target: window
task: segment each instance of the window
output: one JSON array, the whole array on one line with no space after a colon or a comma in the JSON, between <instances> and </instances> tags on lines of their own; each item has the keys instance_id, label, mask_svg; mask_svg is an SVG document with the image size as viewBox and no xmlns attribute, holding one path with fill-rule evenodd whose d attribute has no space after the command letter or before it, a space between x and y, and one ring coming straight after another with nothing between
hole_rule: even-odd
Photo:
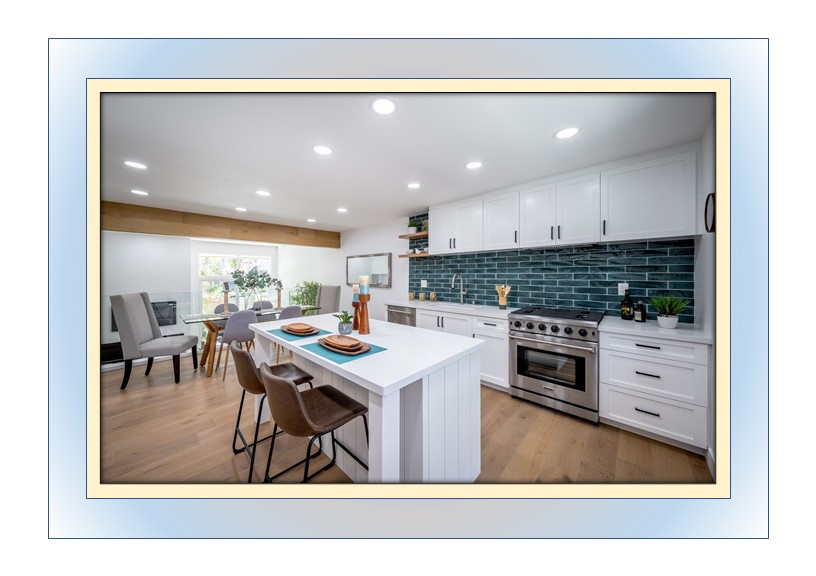
<instances>
[{"instance_id":1,"label":"window","mask_svg":"<svg viewBox=\"0 0 816 576\"><path fill-rule=\"evenodd\" d=\"M223 289L223 282L231 280L233 271L239 269L245 271L257 266L259 271L265 271L272 274L271 265L272 261L271 257L255 256L227 255L210 254L199 254L199 283L201 298L201 312L211 312L219 304L223 304L224 300ZM238 293L232 293L229 301L243 308ZM259 295L264 299L269 299L268 288Z\"/></svg>"}]
</instances>

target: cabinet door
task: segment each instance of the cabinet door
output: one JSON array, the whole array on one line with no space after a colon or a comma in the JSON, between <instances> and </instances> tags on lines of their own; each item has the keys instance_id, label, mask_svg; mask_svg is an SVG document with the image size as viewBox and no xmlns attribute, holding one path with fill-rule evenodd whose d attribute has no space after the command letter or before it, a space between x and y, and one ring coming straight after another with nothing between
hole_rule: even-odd
<instances>
[{"instance_id":1,"label":"cabinet door","mask_svg":"<svg viewBox=\"0 0 816 576\"><path fill-rule=\"evenodd\" d=\"M472 318L468 316L461 316L457 315L443 314L441 321L443 330L447 333L455 334L471 338L472 336Z\"/></svg>"},{"instance_id":2,"label":"cabinet door","mask_svg":"<svg viewBox=\"0 0 816 576\"><path fill-rule=\"evenodd\" d=\"M481 331L477 330L474 336L486 342L481 354L481 379L487 382L509 388L508 378L509 362L509 345L507 333L502 333L495 331Z\"/></svg>"},{"instance_id":3,"label":"cabinet door","mask_svg":"<svg viewBox=\"0 0 816 576\"><path fill-rule=\"evenodd\" d=\"M695 235L696 187L696 151L688 152L642 162L606 171L601 174L601 196L602 240L610 241Z\"/></svg>"},{"instance_id":4,"label":"cabinet door","mask_svg":"<svg viewBox=\"0 0 816 576\"><path fill-rule=\"evenodd\" d=\"M453 252L452 246L454 231L453 208L449 206L433 207L429 210L429 254L441 254Z\"/></svg>"},{"instance_id":5,"label":"cabinet door","mask_svg":"<svg viewBox=\"0 0 816 576\"><path fill-rule=\"evenodd\" d=\"M517 248L519 240L519 193L514 191L484 198L483 205L484 215L484 250L496 250Z\"/></svg>"},{"instance_id":6,"label":"cabinet door","mask_svg":"<svg viewBox=\"0 0 816 576\"><path fill-rule=\"evenodd\" d=\"M453 251L457 252L481 250L483 241L483 202L481 198L477 200L471 200L454 206L454 227L455 233L453 237Z\"/></svg>"},{"instance_id":7,"label":"cabinet door","mask_svg":"<svg viewBox=\"0 0 816 576\"><path fill-rule=\"evenodd\" d=\"M519 197L520 211L520 239L519 246L523 248L553 245L556 243L555 235L556 217L556 201L555 184L549 184L520 191Z\"/></svg>"},{"instance_id":8,"label":"cabinet door","mask_svg":"<svg viewBox=\"0 0 816 576\"><path fill-rule=\"evenodd\" d=\"M600 197L599 174L593 174L558 182L556 187L557 193L557 212L556 239L558 244L572 244L595 243L600 241Z\"/></svg>"},{"instance_id":9,"label":"cabinet door","mask_svg":"<svg viewBox=\"0 0 816 576\"><path fill-rule=\"evenodd\" d=\"M419 310L417 310L417 328L424 328L438 331L442 331L444 330L441 323L441 317L438 313Z\"/></svg>"}]
</instances>

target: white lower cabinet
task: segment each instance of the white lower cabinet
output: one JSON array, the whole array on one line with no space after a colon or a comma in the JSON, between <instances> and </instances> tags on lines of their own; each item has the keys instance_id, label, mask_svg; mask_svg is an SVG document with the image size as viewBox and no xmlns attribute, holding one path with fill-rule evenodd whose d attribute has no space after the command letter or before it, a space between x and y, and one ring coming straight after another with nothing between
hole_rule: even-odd
<instances>
[{"instance_id":1,"label":"white lower cabinet","mask_svg":"<svg viewBox=\"0 0 816 576\"><path fill-rule=\"evenodd\" d=\"M473 337L485 341L486 345L482 348L481 363L481 379L486 382L509 389L508 373L509 367L509 352L508 321L488 318L476 317L474 320Z\"/></svg>"},{"instance_id":2,"label":"white lower cabinet","mask_svg":"<svg viewBox=\"0 0 816 576\"><path fill-rule=\"evenodd\" d=\"M635 431L642 431L670 442L705 449L708 445L708 405L710 381L710 345L700 343L602 332L600 339L600 382L599 413L601 420L611 424L621 424Z\"/></svg>"},{"instance_id":3,"label":"white lower cabinet","mask_svg":"<svg viewBox=\"0 0 816 576\"><path fill-rule=\"evenodd\" d=\"M459 335L468 337L472 337L472 319L470 316L417 309L417 327L435 330Z\"/></svg>"}]
</instances>

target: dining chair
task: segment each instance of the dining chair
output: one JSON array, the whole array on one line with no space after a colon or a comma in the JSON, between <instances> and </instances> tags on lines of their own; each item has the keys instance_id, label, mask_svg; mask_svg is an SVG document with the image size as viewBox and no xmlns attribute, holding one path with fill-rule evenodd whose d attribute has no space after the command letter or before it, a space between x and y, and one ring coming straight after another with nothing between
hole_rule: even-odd
<instances>
[{"instance_id":1,"label":"dining chair","mask_svg":"<svg viewBox=\"0 0 816 576\"><path fill-rule=\"evenodd\" d=\"M320 285L317 290L316 305L319 309L316 314L322 314L338 312L340 304L340 286L332 286Z\"/></svg>"},{"instance_id":2,"label":"dining chair","mask_svg":"<svg viewBox=\"0 0 816 576\"><path fill-rule=\"evenodd\" d=\"M126 389L132 369L132 359L147 358L145 375L149 375L155 357L172 355L175 383L180 383L180 354L191 349L194 369L198 367L197 349L198 337L194 335L163 336L147 292L127 294L110 296L112 311L119 331L125 365L124 377L119 389Z\"/></svg>"},{"instance_id":3,"label":"dining chair","mask_svg":"<svg viewBox=\"0 0 816 576\"><path fill-rule=\"evenodd\" d=\"M218 357L216 364L216 371L220 365L221 356L224 344L228 345L225 361L225 366L222 380L225 380L230 353L229 343L236 342L240 345L246 343L248 348L254 339L254 333L249 327L249 325L257 322L257 314L252 310L241 310L233 312L227 320L226 325L220 337L220 343Z\"/></svg>"},{"instance_id":4,"label":"dining chair","mask_svg":"<svg viewBox=\"0 0 816 576\"><path fill-rule=\"evenodd\" d=\"M291 305L293 306L288 306L282 309L277 318L278 320L287 319L297 318L302 317L302 310L300 306L296 305ZM280 362L281 346L275 342L276 354L276 364Z\"/></svg>"},{"instance_id":5,"label":"dining chair","mask_svg":"<svg viewBox=\"0 0 816 576\"><path fill-rule=\"evenodd\" d=\"M249 456L250 460L248 483L251 483L253 474L256 454L256 446L272 438L272 434L260 439L258 438L261 419L261 415L266 397L266 393L259 370L250 352L240 347L239 342L232 342L229 346L233 356L238 382L243 388L234 432L232 448L234 455L244 452ZM247 393L260 397L258 413L255 419L255 428L252 443L247 440L240 428L242 412ZM296 386L307 383L312 387L312 376L292 363L280 364L271 367L264 363L271 373L294 382ZM243 447L236 446L239 439ZM278 430L276 434L281 434L284 430ZM318 455L318 451L313 457Z\"/></svg>"},{"instance_id":6,"label":"dining chair","mask_svg":"<svg viewBox=\"0 0 816 576\"><path fill-rule=\"evenodd\" d=\"M253 308L254 310L258 310L271 309L275 307L273 303L269 301L265 300L259 300L254 303Z\"/></svg>"},{"instance_id":7,"label":"dining chair","mask_svg":"<svg viewBox=\"0 0 816 576\"><path fill-rule=\"evenodd\" d=\"M306 482L335 465L338 446L366 470L368 466L335 437L335 430L358 417L363 417L367 445L368 441L367 407L330 385L324 385L300 391L293 380L275 374L268 365L262 364L260 371L274 425L264 478L264 482L269 482L299 465L304 463L304 473L302 482ZM269 473L278 427L291 436L310 437L307 447L305 458L270 477ZM309 461L313 458L312 447L317 439L318 443L325 434L330 434L332 442L332 458L329 463L309 476Z\"/></svg>"}]
</instances>

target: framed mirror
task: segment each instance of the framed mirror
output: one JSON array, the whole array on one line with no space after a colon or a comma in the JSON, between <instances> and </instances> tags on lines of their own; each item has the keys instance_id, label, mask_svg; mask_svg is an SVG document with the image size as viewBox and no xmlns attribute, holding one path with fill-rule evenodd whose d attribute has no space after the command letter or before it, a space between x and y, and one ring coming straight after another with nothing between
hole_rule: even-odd
<instances>
[{"instance_id":1,"label":"framed mirror","mask_svg":"<svg viewBox=\"0 0 816 576\"><path fill-rule=\"evenodd\" d=\"M350 286L358 282L360 276L369 276L369 286L372 288L391 288L391 253L374 254L348 256L346 266L347 285Z\"/></svg>"}]
</instances>

